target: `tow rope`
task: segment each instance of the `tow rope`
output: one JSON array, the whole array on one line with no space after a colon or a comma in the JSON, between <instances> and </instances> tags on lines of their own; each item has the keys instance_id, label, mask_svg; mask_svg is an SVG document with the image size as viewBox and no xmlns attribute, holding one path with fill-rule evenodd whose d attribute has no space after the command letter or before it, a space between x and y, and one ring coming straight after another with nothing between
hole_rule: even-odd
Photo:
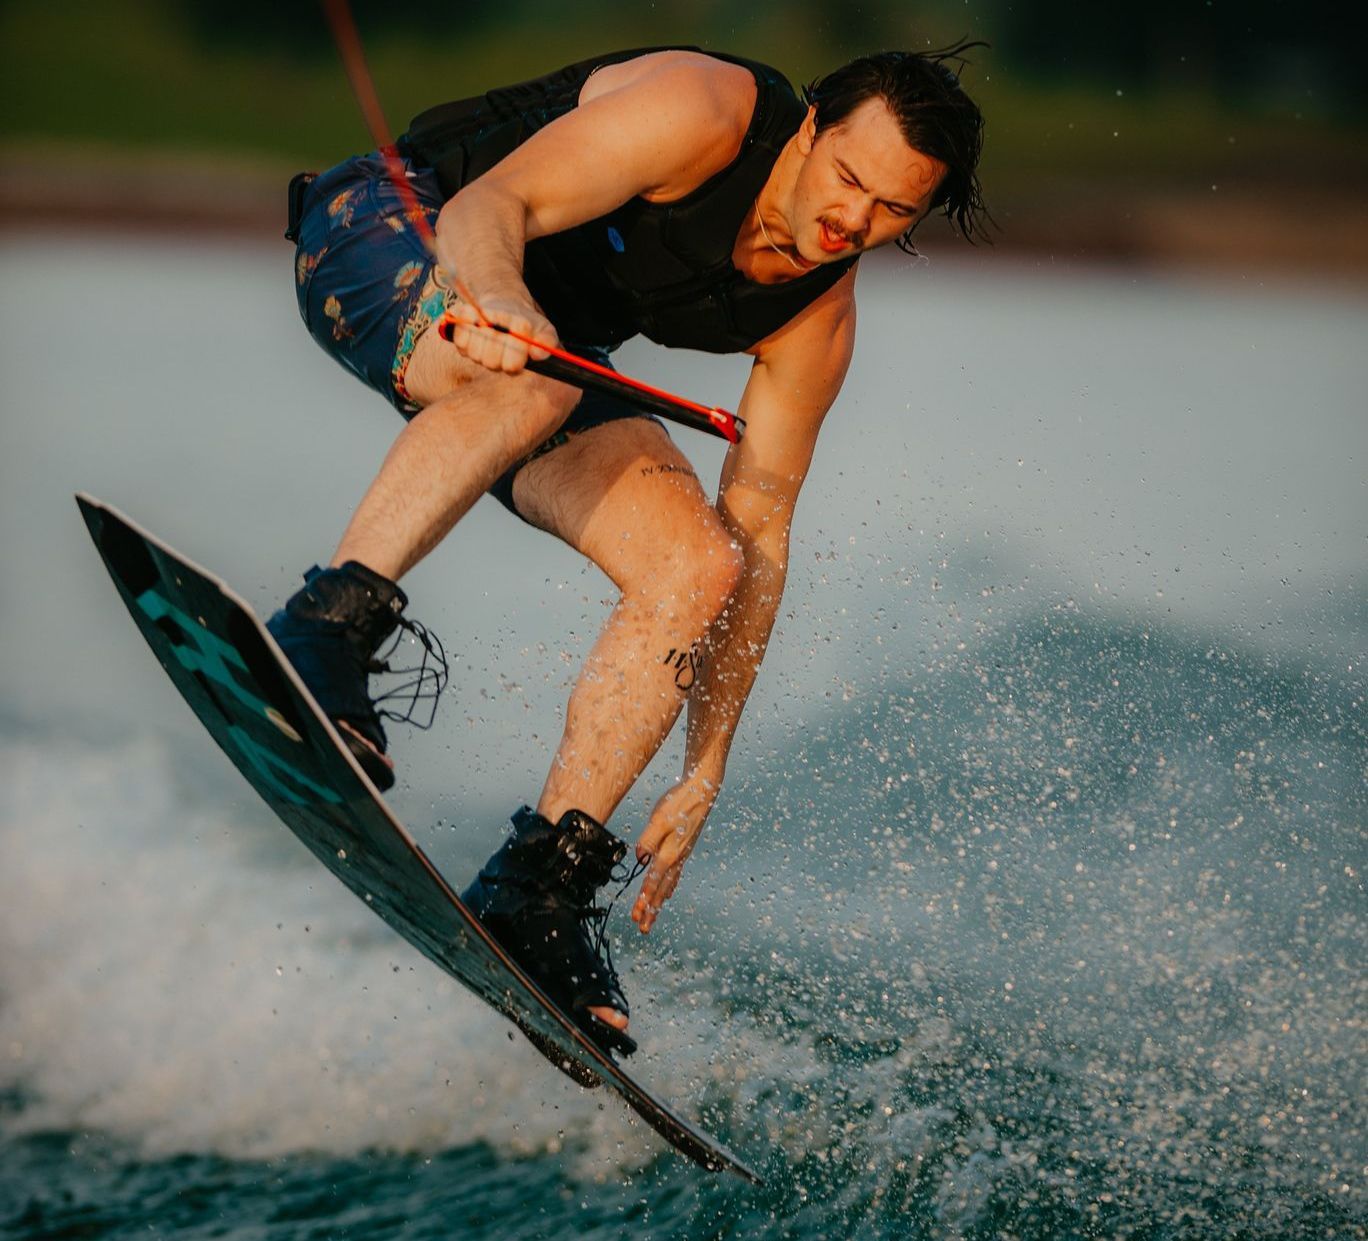
<instances>
[{"instance_id":1,"label":"tow rope","mask_svg":"<svg viewBox=\"0 0 1368 1241\"><path fill-rule=\"evenodd\" d=\"M548 346L514 330L490 322L471 292L455 272L446 272L459 296L480 318L479 328L504 334L550 354L546 359L527 359L527 369L552 379L618 398L642 410L737 443L745 432L745 422L729 411L696 403L555 346ZM348 0L320 0L353 92L369 131L414 228L434 261L437 257L435 234L408 180L377 94ZM458 323L447 310L435 326L441 338L450 342Z\"/></svg>"}]
</instances>

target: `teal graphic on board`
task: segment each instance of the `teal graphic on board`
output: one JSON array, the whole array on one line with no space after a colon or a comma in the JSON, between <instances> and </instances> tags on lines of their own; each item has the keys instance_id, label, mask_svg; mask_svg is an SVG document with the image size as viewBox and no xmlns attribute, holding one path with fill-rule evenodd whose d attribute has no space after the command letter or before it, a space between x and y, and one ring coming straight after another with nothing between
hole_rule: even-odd
<instances>
[{"instance_id":1,"label":"teal graphic on board","mask_svg":"<svg viewBox=\"0 0 1368 1241\"><path fill-rule=\"evenodd\" d=\"M137 597L137 604L153 622L170 618L193 646L177 644L172 648L177 659L189 671L202 674L228 690L249 709L274 725L281 736L293 731L277 711L245 687L232 673L229 664L247 673L247 665L238 650L183 612L150 587ZM299 805L307 805L311 798L340 805L343 799L338 793L313 779L272 749L259 743L239 725L230 724L226 734L258 775L278 796Z\"/></svg>"}]
</instances>

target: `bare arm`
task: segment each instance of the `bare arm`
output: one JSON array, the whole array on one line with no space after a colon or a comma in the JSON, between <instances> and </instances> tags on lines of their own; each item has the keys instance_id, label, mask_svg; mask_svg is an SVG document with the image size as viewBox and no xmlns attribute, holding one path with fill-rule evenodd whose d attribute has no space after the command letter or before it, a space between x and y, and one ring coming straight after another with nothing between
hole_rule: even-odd
<instances>
[{"instance_id":1,"label":"bare arm","mask_svg":"<svg viewBox=\"0 0 1368 1241\"><path fill-rule=\"evenodd\" d=\"M599 72L584 89L579 106L551 122L446 203L437 219L437 255L440 266L457 274L492 320L555 345L556 333L537 308L523 281L523 252L528 241L565 230L602 215L636 196L666 199L682 196L732 161L744 136L754 104L755 84L748 70L696 54L667 52ZM497 370L520 371L528 355L525 345L485 333L459 331L454 343L475 360ZM472 312L463 322L477 322Z\"/></svg>"},{"instance_id":2,"label":"bare arm","mask_svg":"<svg viewBox=\"0 0 1368 1241\"><path fill-rule=\"evenodd\" d=\"M659 802L637 846L638 857L649 855L653 861L632 914L643 932L649 931L663 902L670 897L719 791L736 728L763 659L785 586L791 524L797 497L808 471L822 421L841 387L853 350L855 319L853 270L800 318L760 347L739 408L747 423L746 437L727 454L716 503L721 519L744 553L745 572L723 616L713 627L703 651L702 668L689 697L685 770L681 781Z\"/></svg>"}]
</instances>

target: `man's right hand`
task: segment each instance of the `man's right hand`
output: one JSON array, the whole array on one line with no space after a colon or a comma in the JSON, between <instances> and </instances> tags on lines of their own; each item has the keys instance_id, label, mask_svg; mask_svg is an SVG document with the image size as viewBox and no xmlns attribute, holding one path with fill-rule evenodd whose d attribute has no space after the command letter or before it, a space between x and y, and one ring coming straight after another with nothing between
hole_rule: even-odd
<instances>
[{"instance_id":1,"label":"man's right hand","mask_svg":"<svg viewBox=\"0 0 1368 1241\"><path fill-rule=\"evenodd\" d=\"M472 361L494 371L515 375L523 370L529 358L540 359L548 356L545 349L560 345L556 329L530 301L492 297L481 301L483 315L463 299L453 302L447 314L451 329L442 333L461 353ZM529 345L509 332L534 340L537 344Z\"/></svg>"}]
</instances>

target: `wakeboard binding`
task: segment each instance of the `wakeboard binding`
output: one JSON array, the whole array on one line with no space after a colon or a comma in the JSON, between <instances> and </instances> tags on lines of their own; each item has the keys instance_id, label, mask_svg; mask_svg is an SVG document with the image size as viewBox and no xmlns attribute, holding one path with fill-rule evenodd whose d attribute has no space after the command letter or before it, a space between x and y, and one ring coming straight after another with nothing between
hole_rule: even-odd
<instances>
[{"instance_id":1,"label":"wakeboard binding","mask_svg":"<svg viewBox=\"0 0 1368 1241\"><path fill-rule=\"evenodd\" d=\"M567 810L557 825L525 806L512 815L514 830L460 899L558 1007L602 1049L628 1055L636 1051L637 1042L588 1011L593 1007L609 1007L627 1016L630 1011L608 948L605 928L610 908L596 904L597 893L614 879L628 883L634 876L618 872L628 845L583 811ZM582 1085L596 1084L571 1071L563 1056L548 1049L524 1027L533 1044Z\"/></svg>"},{"instance_id":2,"label":"wakeboard binding","mask_svg":"<svg viewBox=\"0 0 1368 1241\"><path fill-rule=\"evenodd\" d=\"M408 598L397 584L354 560L326 570L315 565L304 574L305 585L266 623L270 632L325 714L334 722L346 746L379 790L388 790L394 783L393 767L386 759L387 739L381 716L413 722L413 717L377 708L380 702L419 686L413 696L435 699L445 685L446 671L440 645L423 627L402 617ZM435 656L438 666L404 671L417 673L417 681L387 695L371 696L369 675L392 670L376 653L400 629L416 634L427 653Z\"/></svg>"}]
</instances>

